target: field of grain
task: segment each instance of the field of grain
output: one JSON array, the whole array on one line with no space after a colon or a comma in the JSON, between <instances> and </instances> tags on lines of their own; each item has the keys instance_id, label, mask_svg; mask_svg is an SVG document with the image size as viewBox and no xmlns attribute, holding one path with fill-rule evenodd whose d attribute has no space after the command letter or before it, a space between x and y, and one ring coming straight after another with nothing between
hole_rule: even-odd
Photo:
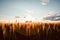
<instances>
[{"instance_id":1,"label":"field of grain","mask_svg":"<svg viewBox=\"0 0 60 40\"><path fill-rule=\"evenodd\" d=\"M29 21L31 22L27 21L24 23L19 23L21 22L17 23L5 23L4 22L2 23L1 21L0 26L0 40L60 40L60 22L59 21L57 22L33 22Z\"/></svg>"}]
</instances>

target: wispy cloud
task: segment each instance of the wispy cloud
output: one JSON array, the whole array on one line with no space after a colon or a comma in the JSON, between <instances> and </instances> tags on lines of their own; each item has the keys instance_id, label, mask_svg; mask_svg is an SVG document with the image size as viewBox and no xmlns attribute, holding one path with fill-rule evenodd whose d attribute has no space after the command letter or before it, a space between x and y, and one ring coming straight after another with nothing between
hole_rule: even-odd
<instances>
[{"instance_id":1,"label":"wispy cloud","mask_svg":"<svg viewBox=\"0 0 60 40\"><path fill-rule=\"evenodd\" d=\"M46 20L55 21L60 21L60 13L55 13L52 15L48 16L42 19Z\"/></svg>"},{"instance_id":2,"label":"wispy cloud","mask_svg":"<svg viewBox=\"0 0 60 40\"><path fill-rule=\"evenodd\" d=\"M41 3L42 5L46 5L51 1L49 0L42 0Z\"/></svg>"}]
</instances>

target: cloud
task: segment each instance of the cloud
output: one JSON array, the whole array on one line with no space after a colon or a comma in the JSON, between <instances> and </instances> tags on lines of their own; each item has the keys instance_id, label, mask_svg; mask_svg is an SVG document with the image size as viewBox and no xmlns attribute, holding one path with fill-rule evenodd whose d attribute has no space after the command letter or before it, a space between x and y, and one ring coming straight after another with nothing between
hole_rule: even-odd
<instances>
[{"instance_id":1,"label":"cloud","mask_svg":"<svg viewBox=\"0 0 60 40\"><path fill-rule=\"evenodd\" d=\"M27 13L32 14L35 12L32 10L26 10Z\"/></svg>"},{"instance_id":2,"label":"cloud","mask_svg":"<svg viewBox=\"0 0 60 40\"><path fill-rule=\"evenodd\" d=\"M56 21L60 21L60 13L55 13L55 14L42 18L45 20Z\"/></svg>"},{"instance_id":3,"label":"cloud","mask_svg":"<svg viewBox=\"0 0 60 40\"><path fill-rule=\"evenodd\" d=\"M47 4L42 2L41 4L43 5L47 5Z\"/></svg>"},{"instance_id":4,"label":"cloud","mask_svg":"<svg viewBox=\"0 0 60 40\"><path fill-rule=\"evenodd\" d=\"M46 5L51 1L49 0L42 0L41 3L42 5Z\"/></svg>"}]
</instances>

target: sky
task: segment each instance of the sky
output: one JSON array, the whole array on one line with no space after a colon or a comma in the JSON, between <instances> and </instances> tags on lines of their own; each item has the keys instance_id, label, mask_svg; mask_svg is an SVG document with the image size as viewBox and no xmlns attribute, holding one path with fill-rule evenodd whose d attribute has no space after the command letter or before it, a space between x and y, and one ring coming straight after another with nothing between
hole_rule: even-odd
<instances>
[{"instance_id":1,"label":"sky","mask_svg":"<svg viewBox=\"0 0 60 40\"><path fill-rule=\"evenodd\" d=\"M8 16L20 16L24 17L25 16L29 18L30 17L31 17L30 20L32 17L39 18L46 16L47 14L60 13L60 0L0 0L0 17L1 15Z\"/></svg>"}]
</instances>

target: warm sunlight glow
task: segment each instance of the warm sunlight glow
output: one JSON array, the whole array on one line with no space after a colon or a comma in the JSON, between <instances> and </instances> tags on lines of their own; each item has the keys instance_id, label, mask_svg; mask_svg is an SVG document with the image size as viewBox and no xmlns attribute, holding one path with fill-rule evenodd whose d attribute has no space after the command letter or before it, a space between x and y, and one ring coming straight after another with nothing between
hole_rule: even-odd
<instances>
[{"instance_id":1,"label":"warm sunlight glow","mask_svg":"<svg viewBox=\"0 0 60 40\"><path fill-rule=\"evenodd\" d=\"M34 19L31 15L27 15L25 19L25 21L34 21Z\"/></svg>"}]
</instances>

